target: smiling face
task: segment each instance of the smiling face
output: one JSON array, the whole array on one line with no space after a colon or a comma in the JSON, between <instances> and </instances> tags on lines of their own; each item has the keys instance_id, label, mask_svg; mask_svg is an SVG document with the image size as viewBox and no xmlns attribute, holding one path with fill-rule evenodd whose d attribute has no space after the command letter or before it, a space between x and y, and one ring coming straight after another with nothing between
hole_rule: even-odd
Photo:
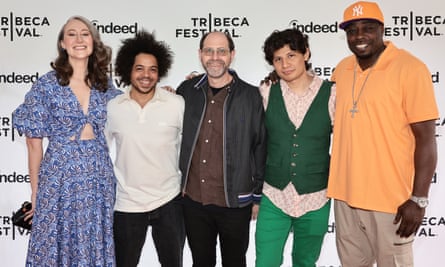
<instances>
[{"instance_id":1,"label":"smiling face","mask_svg":"<svg viewBox=\"0 0 445 267\"><path fill-rule=\"evenodd\" d=\"M158 66L157 60L154 55L143 53L139 53L135 58L133 66L131 72L131 84L136 93L142 95L153 95L155 90L156 85L159 79Z\"/></svg>"},{"instance_id":2,"label":"smiling face","mask_svg":"<svg viewBox=\"0 0 445 267\"><path fill-rule=\"evenodd\" d=\"M359 61L366 65L371 65L376 62L380 53L384 50L385 46L383 41L383 37L384 29L382 24L374 20L360 20L350 23L345 29L348 45L350 49L356 56Z\"/></svg>"},{"instance_id":3,"label":"smiling face","mask_svg":"<svg viewBox=\"0 0 445 267\"><path fill-rule=\"evenodd\" d=\"M60 42L60 46L65 49L67 53L70 60L88 59L88 57L92 54L94 45L93 37L91 33L86 24L81 21L77 19L73 19L68 21L64 28L63 33L63 38Z\"/></svg>"},{"instance_id":4,"label":"smiling face","mask_svg":"<svg viewBox=\"0 0 445 267\"><path fill-rule=\"evenodd\" d=\"M228 71L230 65L234 56L235 51L230 51L229 44L228 40L224 33L218 32L211 32L206 38L203 43L203 47L200 51L200 59L203 67L210 78L215 78L215 79L223 77Z\"/></svg>"}]
</instances>

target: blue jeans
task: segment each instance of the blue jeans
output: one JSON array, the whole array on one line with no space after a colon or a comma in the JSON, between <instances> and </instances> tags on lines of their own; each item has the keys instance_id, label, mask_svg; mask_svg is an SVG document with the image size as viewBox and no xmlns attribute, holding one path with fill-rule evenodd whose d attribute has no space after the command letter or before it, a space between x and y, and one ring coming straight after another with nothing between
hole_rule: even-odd
<instances>
[{"instance_id":1,"label":"blue jeans","mask_svg":"<svg viewBox=\"0 0 445 267\"><path fill-rule=\"evenodd\" d=\"M222 261L222 266L227 267L246 267L246 254L249 242L249 233L252 205L241 208L232 208L220 207L213 205L203 205L190 199L186 196L184 199L184 218L186 229L188 243L191 250L193 262L193 267L212 267L216 265L216 247L218 235L219 237Z\"/></svg>"},{"instance_id":2,"label":"blue jeans","mask_svg":"<svg viewBox=\"0 0 445 267\"><path fill-rule=\"evenodd\" d=\"M136 267L139 261L141 253L146 237L148 226L152 226L152 238L157 251L159 261L162 267L183 267L183 249L185 241L185 233L181 197L177 197L164 205L150 212L135 213L131 213L115 211L114 216L114 235L117 267Z\"/></svg>"}]
</instances>

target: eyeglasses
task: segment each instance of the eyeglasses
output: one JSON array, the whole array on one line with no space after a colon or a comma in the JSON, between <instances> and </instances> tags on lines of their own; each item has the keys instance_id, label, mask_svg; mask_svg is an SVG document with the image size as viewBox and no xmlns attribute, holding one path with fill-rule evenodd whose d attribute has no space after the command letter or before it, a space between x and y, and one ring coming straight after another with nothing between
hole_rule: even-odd
<instances>
[{"instance_id":1,"label":"eyeglasses","mask_svg":"<svg viewBox=\"0 0 445 267\"><path fill-rule=\"evenodd\" d=\"M226 56L229 52L229 50L225 48L218 48L216 49L208 47L206 48L204 48L200 51L206 56L213 56L216 51L216 56Z\"/></svg>"}]
</instances>

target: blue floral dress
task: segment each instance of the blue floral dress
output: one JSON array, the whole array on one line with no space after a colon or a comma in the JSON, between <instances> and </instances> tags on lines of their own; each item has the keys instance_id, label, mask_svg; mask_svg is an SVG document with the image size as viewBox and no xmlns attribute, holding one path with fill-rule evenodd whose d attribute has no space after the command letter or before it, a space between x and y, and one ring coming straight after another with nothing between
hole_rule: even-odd
<instances>
[{"instance_id":1,"label":"blue floral dress","mask_svg":"<svg viewBox=\"0 0 445 267\"><path fill-rule=\"evenodd\" d=\"M39 78L26 95L25 100L13 113L13 125L20 133L24 133L27 137L48 138L48 145L41 163L39 174L37 196L26 263L26 267L61 266L115 266L113 235L112 229L113 221L113 209L115 198L115 178L103 131L106 120L106 103L121 92L113 87L110 81L110 89L104 93L97 90L91 90L88 112L86 116L70 87L59 85L54 70ZM87 123L91 124L96 137L92 140L80 140L80 133Z\"/></svg>"}]
</instances>

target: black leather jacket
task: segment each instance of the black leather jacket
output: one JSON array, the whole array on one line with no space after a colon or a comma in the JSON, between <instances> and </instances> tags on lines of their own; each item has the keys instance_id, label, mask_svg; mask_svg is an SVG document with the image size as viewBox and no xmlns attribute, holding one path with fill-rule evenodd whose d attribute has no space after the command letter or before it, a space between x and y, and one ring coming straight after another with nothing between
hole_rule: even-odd
<instances>
[{"instance_id":1,"label":"black leather jacket","mask_svg":"<svg viewBox=\"0 0 445 267\"><path fill-rule=\"evenodd\" d=\"M224 186L226 203L228 207L234 208L246 206L253 202L259 202L263 185L266 155L266 135L264 121L264 110L261 96L257 87L250 85L239 78L235 72L231 71L234 80L224 104L224 114L223 128L224 135L223 158ZM206 74L203 74L181 83L177 90L177 94L182 95L185 101L183 133L179 163L182 174L182 188L184 192L187 181L191 161L207 104L206 93L209 87Z\"/></svg>"}]
</instances>

